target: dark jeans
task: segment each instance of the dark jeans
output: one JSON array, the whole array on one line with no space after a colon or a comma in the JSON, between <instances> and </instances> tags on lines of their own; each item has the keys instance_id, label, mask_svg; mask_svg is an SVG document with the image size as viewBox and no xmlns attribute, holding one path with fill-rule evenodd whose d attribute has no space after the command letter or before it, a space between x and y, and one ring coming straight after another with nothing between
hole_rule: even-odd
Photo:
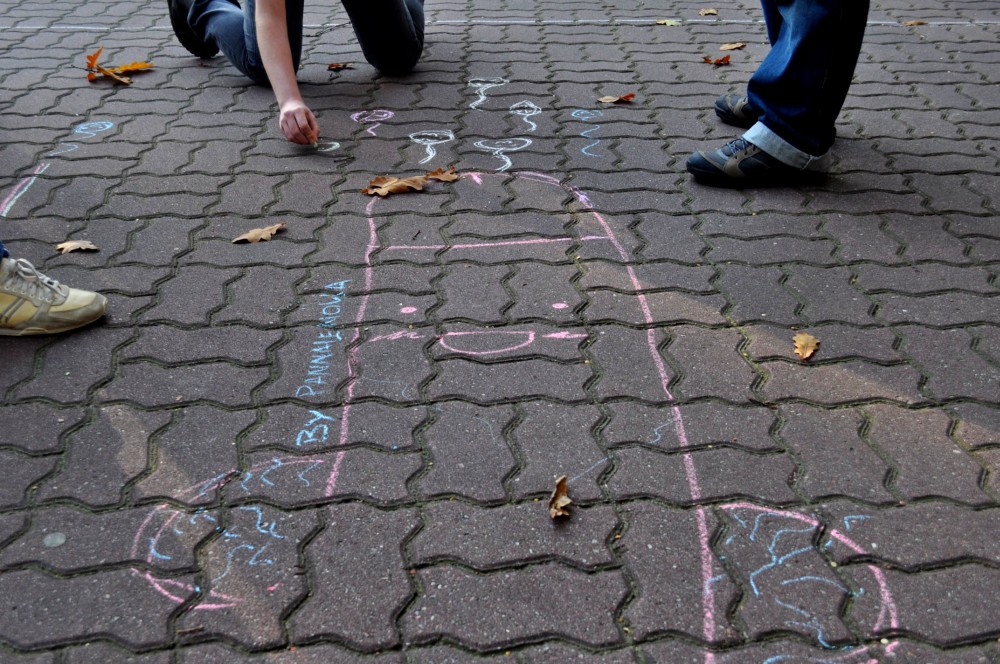
<instances>
[{"instance_id":1,"label":"dark jeans","mask_svg":"<svg viewBox=\"0 0 1000 664\"><path fill-rule=\"evenodd\" d=\"M362 50L368 62L386 75L398 75L407 73L415 66L423 50L424 28L423 0L342 0ZM225 56L242 72L258 84L267 85L268 79L259 53L255 22L255 0L245 0L242 9L229 0L194 0L189 16L189 24L206 42L214 41ZM287 27L294 68L298 69L301 57L304 5L304 0L285 0Z\"/></svg>"},{"instance_id":2,"label":"dark jeans","mask_svg":"<svg viewBox=\"0 0 1000 664\"><path fill-rule=\"evenodd\" d=\"M797 151L816 157L828 152L835 139L835 122L845 100L860 52L868 15L869 0L762 0L768 35L772 48L749 81L748 94L752 106L762 112L760 123ZM770 154L774 150L758 143L761 131L756 128L749 139Z\"/></svg>"},{"instance_id":3,"label":"dark jeans","mask_svg":"<svg viewBox=\"0 0 1000 664\"><path fill-rule=\"evenodd\" d=\"M4 247L2 240L0 240L0 259L9 257L9 253L7 251Z\"/></svg>"}]
</instances>

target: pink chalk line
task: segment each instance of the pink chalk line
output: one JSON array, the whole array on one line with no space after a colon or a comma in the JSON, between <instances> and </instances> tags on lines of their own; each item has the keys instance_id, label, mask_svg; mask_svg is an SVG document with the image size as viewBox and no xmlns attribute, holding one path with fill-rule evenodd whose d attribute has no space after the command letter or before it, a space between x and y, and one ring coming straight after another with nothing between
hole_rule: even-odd
<instances>
[{"instance_id":1,"label":"pink chalk line","mask_svg":"<svg viewBox=\"0 0 1000 664\"><path fill-rule=\"evenodd\" d=\"M632 266L627 252L604 217L594 209L590 200L581 190L565 185L558 178L535 172L522 172L518 175L562 188L572 194L594 217L602 227L607 236L593 236L589 239L606 239L611 241L622 260L626 271L637 295L645 322L652 326L655 320L639 279ZM711 590L714 557L709 544L710 538L705 507L697 506L695 511L698 530L702 577L703 625L702 631L706 642L713 642L716 630L714 596ZM372 213L377 199L373 199L366 208L370 237L365 257L365 293L355 320L355 333L352 344L361 336L361 325L371 288L373 267L370 259L378 245L375 222ZM670 376L657 348L655 330L651 328L647 331L647 346L660 380L661 388L668 401L675 401L669 386ZM342 416L340 445L347 444L350 404L356 380L357 348L352 348L348 358L350 380ZM897 627L896 609L889 593L884 574L874 566L870 566L879 584L883 602L879 620L880 626L887 610L891 626ZM701 501L702 493L696 467L689 451L682 456L690 494L694 502ZM675 402L671 407L676 435L682 449L689 449L690 445L679 406ZM337 457L327 485L327 497L335 490L343 450ZM862 551L855 543L834 530L831 535L854 550ZM484 173L473 172L465 175L481 186ZM715 654L706 650L704 657L705 664L715 664ZM790 512L777 513L808 521L809 517ZM441 249L447 246L409 247L415 249ZM506 175L487 174L496 177L510 177ZM746 503L756 509L766 509Z\"/></svg>"},{"instance_id":2,"label":"pink chalk line","mask_svg":"<svg viewBox=\"0 0 1000 664\"><path fill-rule=\"evenodd\" d=\"M572 242L577 241L577 238L540 238L528 240L514 240L468 244L438 245L394 245L385 247L384 251L409 250L440 250L444 249L451 250L498 247L506 246L529 245ZM612 239L604 236L584 236L578 241L608 240Z\"/></svg>"},{"instance_id":3,"label":"pink chalk line","mask_svg":"<svg viewBox=\"0 0 1000 664\"><path fill-rule=\"evenodd\" d=\"M0 216L5 217L16 202L32 185L40 174L46 171L50 165L49 163L40 163L36 168L32 175L22 180L7 196L0 205Z\"/></svg>"}]
</instances>

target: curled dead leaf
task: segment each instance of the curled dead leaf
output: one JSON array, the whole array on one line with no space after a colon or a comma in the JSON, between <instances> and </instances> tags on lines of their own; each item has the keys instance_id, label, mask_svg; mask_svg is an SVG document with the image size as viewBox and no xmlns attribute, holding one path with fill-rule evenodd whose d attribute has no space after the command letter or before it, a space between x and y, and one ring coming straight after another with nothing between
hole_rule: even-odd
<instances>
[{"instance_id":1,"label":"curled dead leaf","mask_svg":"<svg viewBox=\"0 0 1000 664\"><path fill-rule=\"evenodd\" d=\"M404 193L412 191L421 191L428 180L427 176L421 175L402 179L390 176L379 176L370 181L368 187L362 190L362 193L384 197L391 194L398 193Z\"/></svg>"},{"instance_id":2,"label":"curled dead leaf","mask_svg":"<svg viewBox=\"0 0 1000 664\"><path fill-rule=\"evenodd\" d=\"M340 71L346 69L352 69L353 65L350 63L330 63L327 68L330 71Z\"/></svg>"},{"instance_id":3,"label":"curled dead leaf","mask_svg":"<svg viewBox=\"0 0 1000 664\"><path fill-rule=\"evenodd\" d=\"M736 50L744 48L747 44L743 42L734 42L732 43L726 43L720 46L720 50L724 51L731 50Z\"/></svg>"},{"instance_id":4,"label":"curled dead leaf","mask_svg":"<svg viewBox=\"0 0 1000 664\"><path fill-rule=\"evenodd\" d=\"M608 96L600 97L597 101L604 103L631 103L635 97L635 93L627 93L620 96Z\"/></svg>"},{"instance_id":5,"label":"curled dead leaf","mask_svg":"<svg viewBox=\"0 0 1000 664\"><path fill-rule=\"evenodd\" d=\"M127 64L109 68L109 71L119 74L147 71L154 67L154 63L146 61L138 61Z\"/></svg>"},{"instance_id":6,"label":"curled dead leaf","mask_svg":"<svg viewBox=\"0 0 1000 664\"><path fill-rule=\"evenodd\" d=\"M279 223L266 227L253 229L233 239L231 243L256 243L270 240L274 235L286 227L285 223Z\"/></svg>"},{"instance_id":7,"label":"curled dead leaf","mask_svg":"<svg viewBox=\"0 0 1000 664\"><path fill-rule=\"evenodd\" d=\"M794 349L796 354L803 360L807 360L819 349L820 341L815 337L805 332L801 332L793 336Z\"/></svg>"},{"instance_id":8,"label":"curled dead leaf","mask_svg":"<svg viewBox=\"0 0 1000 664\"><path fill-rule=\"evenodd\" d=\"M718 10L714 8L704 8L699 11L699 15L703 16L714 15L718 15Z\"/></svg>"},{"instance_id":9,"label":"curled dead leaf","mask_svg":"<svg viewBox=\"0 0 1000 664\"><path fill-rule=\"evenodd\" d=\"M91 54L85 56L88 69L93 69L96 65L97 61L99 58L103 50L103 47L99 47L98 50Z\"/></svg>"},{"instance_id":10,"label":"curled dead leaf","mask_svg":"<svg viewBox=\"0 0 1000 664\"><path fill-rule=\"evenodd\" d=\"M719 58L714 59L709 56L702 56L705 63L711 64L717 67L720 66L730 65L731 55L726 55L726 56Z\"/></svg>"},{"instance_id":11,"label":"curled dead leaf","mask_svg":"<svg viewBox=\"0 0 1000 664\"><path fill-rule=\"evenodd\" d=\"M922 20L911 20L903 23L904 26L911 27L923 25L927 25L927 22Z\"/></svg>"},{"instance_id":12,"label":"curled dead leaf","mask_svg":"<svg viewBox=\"0 0 1000 664\"><path fill-rule=\"evenodd\" d=\"M71 240L56 245L56 249L62 254L64 254L76 251L99 251L99 248L91 242L86 240Z\"/></svg>"},{"instance_id":13,"label":"curled dead leaf","mask_svg":"<svg viewBox=\"0 0 1000 664\"><path fill-rule=\"evenodd\" d=\"M676 20L670 19L660 19L656 21L656 25L661 25L675 27L680 26L681 22Z\"/></svg>"},{"instance_id":14,"label":"curled dead leaf","mask_svg":"<svg viewBox=\"0 0 1000 664\"><path fill-rule=\"evenodd\" d=\"M556 480L556 485L549 501L549 514L552 519L571 516L567 507L573 502L568 496L567 476L563 475Z\"/></svg>"},{"instance_id":15,"label":"curled dead leaf","mask_svg":"<svg viewBox=\"0 0 1000 664\"><path fill-rule=\"evenodd\" d=\"M426 178L444 182L452 182L458 180L460 176L456 172L454 166L451 166L447 171L442 167L430 172L426 174Z\"/></svg>"}]
</instances>

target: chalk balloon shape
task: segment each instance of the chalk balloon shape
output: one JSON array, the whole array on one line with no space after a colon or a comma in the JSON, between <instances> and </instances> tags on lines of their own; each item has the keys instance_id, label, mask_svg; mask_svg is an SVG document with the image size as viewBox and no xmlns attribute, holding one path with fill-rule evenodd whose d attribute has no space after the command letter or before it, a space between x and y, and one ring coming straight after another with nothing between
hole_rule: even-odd
<instances>
[{"instance_id":1,"label":"chalk balloon shape","mask_svg":"<svg viewBox=\"0 0 1000 664\"><path fill-rule=\"evenodd\" d=\"M418 163L423 164L431 161L437 154L434 146L440 144L450 142L455 140L455 136L453 132L449 130L426 130L410 134L409 137L412 141L420 145L424 145L427 156Z\"/></svg>"},{"instance_id":2,"label":"chalk balloon shape","mask_svg":"<svg viewBox=\"0 0 1000 664\"><path fill-rule=\"evenodd\" d=\"M477 141L474 145L478 148L490 152L494 156L502 160L502 166L496 170L500 172L505 171L511 167L513 163L505 153L524 149L533 144L531 140L526 138L520 137L516 138L493 140L485 140Z\"/></svg>"},{"instance_id":3,"label":"chalk balloon shape","mask_svg":"<svg viewBox=\"0 0 1000 664\"><path fill-rule=\"evenodd\" d=\"M520 116L530 127L529 131L536 131L537 125L532 121L529 118L542 112L541 108L532 102L527 100L523 100L514 104L510 107L510 111L514 114Z\"/></svg>"}]
</instances>

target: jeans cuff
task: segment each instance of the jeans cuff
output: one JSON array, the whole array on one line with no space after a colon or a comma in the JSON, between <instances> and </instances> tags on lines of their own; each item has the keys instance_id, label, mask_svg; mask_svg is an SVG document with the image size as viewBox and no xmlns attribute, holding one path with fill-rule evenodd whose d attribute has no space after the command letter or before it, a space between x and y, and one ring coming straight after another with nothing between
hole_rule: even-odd
<instances>
[{"instance_id":1,"label":"jeans cuff","mask_svg":"<svg viewBox=\"0 0 1000 664\"><path fill-rule=\"evenodd\" d=\"M779 161L787 165L800 170L817 171L828 171L831 159L830 151L820 156L813 156L793 146L759 121L744 134L743 138Z\"/></svg>"}]
</instances>

